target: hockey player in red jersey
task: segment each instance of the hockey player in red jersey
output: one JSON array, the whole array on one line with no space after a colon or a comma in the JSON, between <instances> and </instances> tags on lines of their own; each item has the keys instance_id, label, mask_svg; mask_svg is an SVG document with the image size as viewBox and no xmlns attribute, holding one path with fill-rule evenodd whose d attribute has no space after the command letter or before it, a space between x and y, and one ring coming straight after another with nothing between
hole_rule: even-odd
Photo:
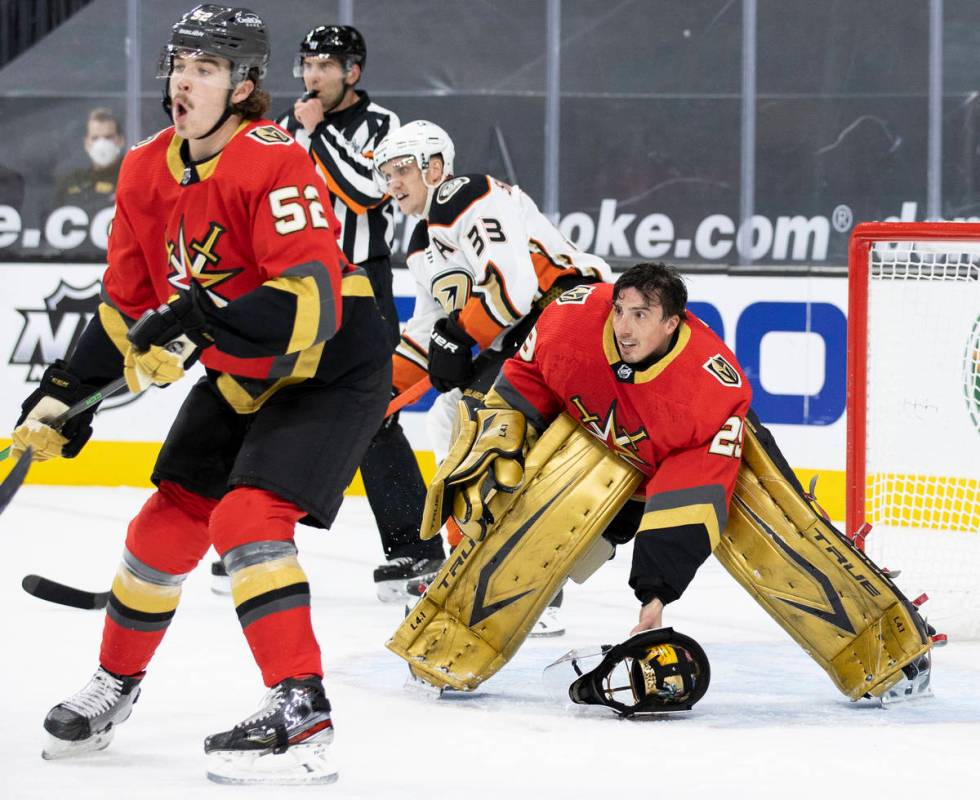
<instances>
[{"instance_id":1,"label":"hockey player in red jersey","mask_svg":"<svg viewBox=\"0 0 980 800\"><path fill-rule=\"evenodd\" d=\"M724 524L740 461L743 424L752 397L748 382L731 351L703 322L685 309L688 293L676 271L661 264L644 263L626 270L613 285L581 286L566 293L544 311L517 355L507 361L485 401L486 406L513 408L525 414L529 427L540 433L564 410L581 426L645 475L643 502L630 501L603 535L620 544L636 534L630 584L642 606L634 632L661 627L663 606L679 597L716 544Z\"/></svg>"},{"instance_id":2,"label":"hockey player in red jersey","mask_svg":"<svg viewBox=\"0 0 980 800\"><path fill-rule=\"evenodd\" d=\"M269 692L259 713L205 741L209 777L219 781L329 782L337 776L325 754L333 733L319 650L310 621L310 590L293 541L297 521L329 528L349 482L385 412L391 384L390 350L367 277L344 261L335 239L336 219L323 203L327 190L303 149L274 124L262 119L269 97L259 86L269 57L264 22L247 9L202 4L175 24L161 60L165 104L174 124L136 146L123 161L101 305L67 362L51 366L28 401L13 436L16 448L34 447L41 457L74 456L91 433L92 413L80 415L58 432L46 424L66 406L123 373L133 392L174 382L198 356L208 374L191 388L159 455L151 478L158 488L131 523L107 610L98 669L86 688L50 710L44 724L50 738L44 757L59 757L104 748L131 712L145 671L176 610L184 579L213 544L227 568L240 624Z\"/></svg>"}]
</instances>

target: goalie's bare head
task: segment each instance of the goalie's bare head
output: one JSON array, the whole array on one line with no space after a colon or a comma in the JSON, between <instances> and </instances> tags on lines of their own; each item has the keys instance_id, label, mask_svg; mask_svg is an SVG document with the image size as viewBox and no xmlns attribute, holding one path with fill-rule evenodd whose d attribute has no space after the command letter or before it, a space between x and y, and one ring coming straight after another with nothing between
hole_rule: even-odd
<instances>
[{"instance_id":1,"label":"goalie's bare head","mask_svg":"<svg viewBox=\"0 0 980 800\"><path fill-rule=\"evenodd\" d=\"M686 316L687 290L676 270L662 263L645 262L635 265L624 272L615 283L613 293L613 330L620 356L624 362L633 365L657 358L668 352L673 337L680 323Z\"/></svg>"},{"instance_id":2,"label":"goalie's bare head","mask_svg":"<svg viewBox=\"0 0 980 800\"><path fill-rule=\"evenodd\" d=\"M453 175L455 150L451 138L441 127L425 120L418 120L409 123L388 134L374 151L375 176L379 187L395 199L403 213L409 215L426 216L430 207L434 191L443 182Z\"/></svg>"}]
</instances>

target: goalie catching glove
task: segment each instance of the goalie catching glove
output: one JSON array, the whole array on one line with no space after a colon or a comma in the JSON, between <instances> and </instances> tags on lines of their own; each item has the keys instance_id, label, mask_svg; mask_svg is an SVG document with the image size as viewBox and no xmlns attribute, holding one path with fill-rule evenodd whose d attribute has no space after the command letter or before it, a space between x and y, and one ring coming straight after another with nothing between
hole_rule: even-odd
<instances>
[{"instance_id":1,"label":"goalie catching glove","mask_svg":"<svg viewBox=\"0 0 980 800\"><path fill-rule=\"evenodd\" d=\"M59 360L46 369L37 388L22 404L22 411L12 435L12 456L18 459L28 447L33 448L32 461L43 461L61 456L71 458L76 456L91 436L95 405L68 420L57 430L49 424L65 412L70 406L97 391L97 387L84 384L78 377L69 371L64 361Z\"/></svg>"},{"instance_id":2,"label":"goalie catching glove","mask_svg":"<svg viewBox=\"0 0 980 800\"><path fill-rule=\"evenodd\" d=\"M196 281L192 281L190 291L180 293L158 309L146 311L127 334L130 345L124 356L124 373L129 390L134 393L142 392L151 385L165 386L178 380L185 374L185 369L196 362L200 350L212 345L215 341L208 331L204 308L212 303Z\"/></svg>"},{"instance_id":3,"label":"goalie catching glove","mask_svg":"<svg viewBox=\"0 0 980 800\"><path fill-rule=\"evenodd\" d=\"M485 536L488 524L494 522L485 509L487 501L498 491L512 492L521 485L524 473L524 457L527 429L525 416L517 410L489 408L473 411L463 402L459 403L460 433L429 486L420 534L421 538L428 539L437 534L451 513L465 533L478 541Z\"/></svg>"}]
</instances>

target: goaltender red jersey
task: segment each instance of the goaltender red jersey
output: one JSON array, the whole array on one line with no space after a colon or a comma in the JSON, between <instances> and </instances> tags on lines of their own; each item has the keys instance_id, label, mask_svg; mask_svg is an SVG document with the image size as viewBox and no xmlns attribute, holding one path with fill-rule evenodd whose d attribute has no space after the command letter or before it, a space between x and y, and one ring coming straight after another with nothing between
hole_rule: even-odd
<instances>
[{"instance_id":1,"label":"goaltender red jersey","mask_svg":"<svg viewBox=\"0 0 980 800\"><path fill-rule=\"evenodd\" d=\"M277 381L293 381L318 375L326 368L324 346L342 324L342 294L370 296L369 282L346 264L335 240L339 226L330 209L322 204L327 190L303 149L274 124L262 120L243 123L220 153L197 164L189 159L187 143L169 127L135 147L125 158L119 181L117 209L110 236L103 299L125 319L103 307L99 314L110 338L123 350L126 325L197 280L217 308L214 322L216 346L203 351L202 361L208 369L228 376L218 384L227 400L244 411ZM355 280L343 281L345 271Z\"/></svg>"},{"instance_id":2,"label":"goaltender red jersey","mask_svg":"<svg viewBox=\"0 0 980 800\"><path fill-rule=\"evenodd\" d=\"M504 403L523 412L539 432L564 410L584 428L648 477L644 485L645 504L634 556L658 562L656 578L650 578L648 566L635 567L632 582L639 596L657 594L665 603L677 598L716 543L727 520L727 510L740 462L744 418L749 408L752 389L730 349L699 319L689 312L677 329L670 350L652 363L626 364L619 356L613 332L612 284L579 286L567 292L545 310L519 353L506 362L486 404Z\"/></svg>"}]
</instances>

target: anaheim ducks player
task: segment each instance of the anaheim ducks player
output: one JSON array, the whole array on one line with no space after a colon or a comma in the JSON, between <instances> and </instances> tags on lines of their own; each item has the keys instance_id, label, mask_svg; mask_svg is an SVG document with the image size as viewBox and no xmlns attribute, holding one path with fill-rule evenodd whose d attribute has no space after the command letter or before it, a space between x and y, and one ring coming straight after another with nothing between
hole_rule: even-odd
<instances>
[{"instance_id":1,"label":"anaheim ducks player","mask_svg":"<svg viewBox=\"0 0 980 800\"><path fill-rule=\"evenodd\" d=\"M702 321L686 310L687 291L676 271L662 264L643 263L626 270L615 283L581 287L563 295L543 313L517 355L506 362L485 402L486 406L514 408L524 414L530 427L539 433L563 411L568 412L580 425L645 475L644 504L629 502L605 534L620 543L636 533L630 584L642 606L633 633L662 626L663 606L679 598L723 531L740 461L744 419L750 404L751 388L734 355Z\"/></svg>"},{"instance_id":2,"label":"anaheim ducks player","mask_svg":"<svg viewBox=\"0 0 980 800\"><path fill-rule=\"evenodd\" d=\"M471 347L508 354L518 347L541 309L566 289L576 285L610 279L611 271L602 259L577 249L543 216L531 198L519 188L482 174L454 175L455 148L447 133L433 123L419 120L407 124L387 136L375 150L374 158L380 181L405 214L420 217L409 243L408 262L417 290L415 312L405 328L394 358L394 385L401 391L428 374L434 387L442 393L457 388L488 388L503 359L473 362Z\"/></svg>"},{"instance_id":3,"label":"anaheim ducks player","mask_svg":"<svg viewBox=\"0 0 980 800\"><path fill-rule=\"evenodd\" d=\"M210 778L233 782L329 782L337 777L325 754L333 732L318 646L310 623L310 586L297 558L293 527L299 521L325 528L334 520L343 493L383 417L390 392L390 350L366 275L348 266L337 249L335 219L325 203L326 188L303 149L263 116L269 97L259 86L269 58L265 23L249 10L204 4L187 13L174 27L160 67L166 81L165 102L174 124L132 149L122 166L104 284L104 301L67 364L52 366L28 401L13 437L17 448L33 445L41 457L76 454L92 431L89 425L59 432L45 424L71 403L124 372L132 392L177 381L190 361L199 355L208 374L190 390L151 474L157 489L131 523L107 612L98 669L86 687L51 710L43 724L51 736L44 757L61 757L107 747L117 726L129 717L146 670L175 613L184 579L213 544L227 568L240 624L269 692L259 713L205 741Z\"/></svg>"},{"instance_id":4,"label":"anaheim ducks player","mask_svg":"<svg viewBox=\"0 0 980 800\"><path fill-rule=\"evenodd\" d=\"M409 242L407 262L416 285L415 311L405 327L393 358L394 386L402 392L427 374L437 391L451 394L437 402L427 420L437 456L446 452L459 389L477 402L492 383L505 359L516 351L543 308L565 290L576 285L611 279L611 270L602 259L577 249L547 220L530 197L520 189L483 174L454 175L455 148L447 132L431 122L420 120L409 123L386 136L373 153L379 182L406 215L420 217ZM538 634L561 633L559 626L543 627ZM471 352L475 346L481 353L475 360Z\"/></svg>"}]
</instances>

